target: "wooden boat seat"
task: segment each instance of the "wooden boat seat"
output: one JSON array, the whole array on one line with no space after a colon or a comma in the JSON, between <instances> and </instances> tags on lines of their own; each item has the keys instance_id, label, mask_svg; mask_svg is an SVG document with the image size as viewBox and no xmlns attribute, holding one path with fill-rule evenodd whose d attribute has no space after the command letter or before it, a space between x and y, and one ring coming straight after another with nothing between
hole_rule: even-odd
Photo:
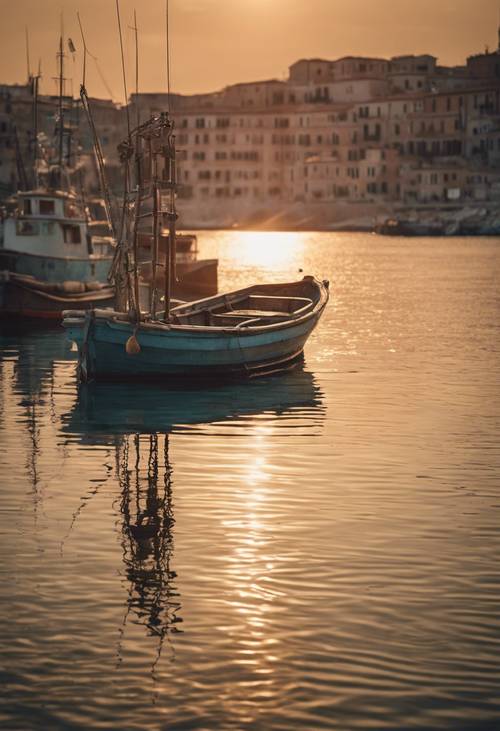
<instances>
[{"instance_id":1,"label":"wooden boat seat","mask_svg":"<svg viewBox=\"0 0 500 731\"><path fill-rule=\"evenodd\" d=\"M261 310L265 312L271 311L275 311L279 313L295 314L304 312L313 307L313 303L311 299L306 297L266 295L255 294L247 297L245 303L249 305L249 309L256 310Z\"/></svg>"},{"instance_id":2,"label":"wooden boat seat","mask_svg":"<svg viewBox=\"0 0 500 731\"><path fill-rule=\"evenodd\" d=\"M253 318L282 316L287 318L289 317L289 313L285 311L277 310L273 311L273 310L245 309L236 309L226 313L222 313L223 316L235 317Z\"/></svg>"},{"instance_id":3,"label":"wooden boat seat","mask_svg":"<svg viewBox=\"0 0 500 731\"><path fill-rule=\"evenodd\" d=\"M245 324L251 321L254 324L268 322L280 322L288 320L290 316L287 312L277 311L253 310L245 310L233 310L229 312L219 313L211 313L210 318L210 324L217 326L225 326L232 327Z\"/></svg>"},{"instance_id":4,"label":"wooden boat seat","mask_svg":"<svg viewBox=\"0 0 500 731\"><path fill-rule=\"evenodd\" d=\"M261 295L248 295L244 298L232 303L227 303L225 309L221 311L214 310L209 313L207 324L221 327L242 327L248 325L262 325L283 322L302 315L313 308L314 304L311 299L304 297Z\"/></svg>"}]
</instances>

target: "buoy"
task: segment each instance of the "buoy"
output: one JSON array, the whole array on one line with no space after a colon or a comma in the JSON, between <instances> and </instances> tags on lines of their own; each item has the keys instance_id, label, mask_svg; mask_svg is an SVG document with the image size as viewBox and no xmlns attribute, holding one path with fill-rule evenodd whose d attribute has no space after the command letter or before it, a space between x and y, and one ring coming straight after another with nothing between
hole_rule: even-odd
<instances>
[{"instance_id":1,"label":"buoy","mask_svg":"<svg viewBox=\"0 0 500 731\"><path fill-rule=\"evenodd\" d=\"M141 349L140 345L134 333L129 338L126 343L126 353L129 355L135 355L140 353Z\"/></svg>"}]
</instances>

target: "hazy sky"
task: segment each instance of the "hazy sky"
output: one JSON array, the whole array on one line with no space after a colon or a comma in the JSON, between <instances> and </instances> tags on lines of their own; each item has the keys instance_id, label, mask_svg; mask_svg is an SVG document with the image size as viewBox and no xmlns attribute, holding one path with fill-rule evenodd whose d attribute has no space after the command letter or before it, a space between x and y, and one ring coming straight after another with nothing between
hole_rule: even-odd
<instances>
[{"instance_id":1,"label":"hazy sky","mask_svg":"<svg viewBox=\"0 0 500 731\"><path fill-rule=\"evenodd\" d=\"M486 44L496 49L500 7L500 0L170 0L171 58L172 90L184 93L212 91L235 82L285 77L289 65L302 57L336 58L345 55L389 56L407 53L427 52L437 56L443 65L463 63L467 55L483 51ZM31 65L35 69L42 58L43 92L55 92L56 55L62 10L66 35L71 37L77 49L74 59L68 54L66 75L73 80L73 92L77 93L81 77L81 40L75 13L79 10L84 27L88 48L97 58L102 75L117 101L123 99L115 0L0 0L0 83L25 82L26 76L25 25L29 28ZM133 34L129 27L133 22L133 9L137 7L140 53L140 91L164 91L166 86L165 41L165 0L119 0L126 47L129 93L135 83ZM87 86L90 96L110 97L94 63L91 59L88 65Z\"/></svg>"}]
</instances>

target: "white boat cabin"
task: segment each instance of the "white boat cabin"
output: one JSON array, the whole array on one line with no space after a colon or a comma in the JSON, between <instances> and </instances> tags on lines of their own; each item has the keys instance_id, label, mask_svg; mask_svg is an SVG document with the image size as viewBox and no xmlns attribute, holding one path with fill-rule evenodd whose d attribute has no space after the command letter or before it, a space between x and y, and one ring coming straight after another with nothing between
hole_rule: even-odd
<instances>
[{"instance_id":1,"label":"white boat cabin","mask_svg":"<svg viewBox=\"0 0 500 731\"><path fill-rule=\"evenodd\" d=\"M52 257L86 258L90 255L102 255L109 254L111 241L110 237L92 236L88 227L88 213L74 194L67 191L34 190L19 192L17 197L18 205L14 214L5 219L3 226L3 237L2 248L9 251Z\"/></svg>"}]
</instances>

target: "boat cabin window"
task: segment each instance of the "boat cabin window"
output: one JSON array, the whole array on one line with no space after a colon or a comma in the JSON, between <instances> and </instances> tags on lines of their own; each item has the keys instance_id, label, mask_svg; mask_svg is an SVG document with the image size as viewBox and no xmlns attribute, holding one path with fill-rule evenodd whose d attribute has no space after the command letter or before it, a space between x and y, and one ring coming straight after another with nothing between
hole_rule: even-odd
<instances>
[{"instance_id":1,"label":"boat cabin window","mask_svg":"<svg viewBox=\"0 0 500 731\"><path fill-rule=\"evenodd\" d=\"M39 226L37 222L26 220L18 220L16 228L16 234L20 236L34 236L39 235Z\"/></svg>"},{"instance_id":2,"label":"boat cabin window","mask_svg":"<svg viewBox=\"0 0 500 731\"><path fill-rule=\"evenodd\" d=\"M81 238L80 227L77 225L65 224L62 226L63 230L64 243L77 244L81 244Z\"/></svg>"},{"instance_id":3,"label":"boat cabin window","mask_svg":"<svg viewBox=\"0 0 500 731\"><path fill-rule=\"evenodd\" d=\"M53 200L47 200L41 199L39 202L39 213L42 215L53 215L55 212L55 204Z\"/></svg>"},{"instance_id":4,"label":"boat cabin window","mask_svg":"<svg viewBox=\"0 0 500 731\"><path fill-rule=\"evenodd\" d=\"M25 198L23 202L23 210L24 214L28 214L28 215L32 214L32 204L31 199L30 199Z\"/></svg>"}]
</instances>

